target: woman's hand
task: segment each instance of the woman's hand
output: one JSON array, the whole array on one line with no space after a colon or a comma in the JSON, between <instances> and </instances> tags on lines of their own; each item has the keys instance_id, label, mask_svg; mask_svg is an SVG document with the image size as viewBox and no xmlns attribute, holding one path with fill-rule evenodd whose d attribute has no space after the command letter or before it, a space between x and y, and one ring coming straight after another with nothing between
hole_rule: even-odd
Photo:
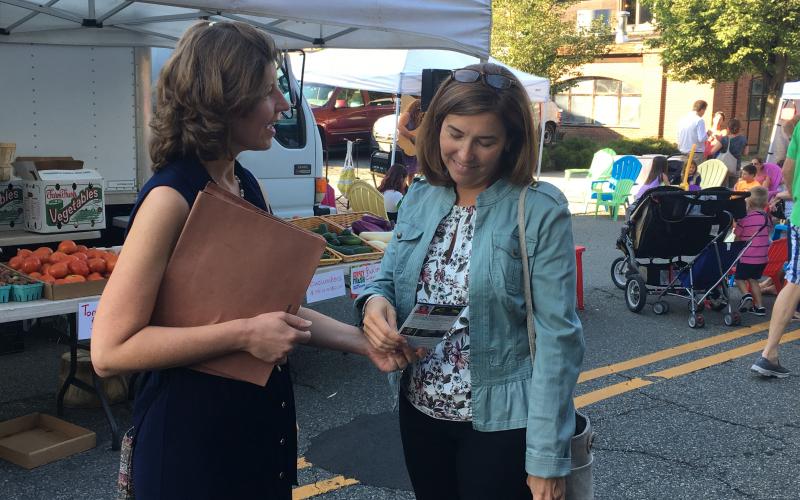
<instances>
[{"instance_id":1,"label":"woman's hand","mask_svg":"<svg viewBox=\"0 0 800 500\"><path fill-rule=\"evenodd\" d=\"M270 364L285 364L288 355L298 343L307 343L311 337L311 333L307 330L311 326L311 322L294 315L283 312L273 312L259 315L245 320L245 351Z\"/></svg>"},{"instance_id":2,"label":"woman's hand","mask_svg":"<svg viewBox=\"0 0 800 500\"><path fill-rule=\"evenodd\" d=\"M565 477L555 478L545 478L529 475L527 480L527 484L532 494L534 500L565 500Z\"/></svg>"},{"instance_id":3,"label":"woman's hand","mask_svg":"<svg viewBox=\"0 0 800 500\"><path fill-rule=\"evenodd\" d=\"M383 297L378 296L369 300L365 308L364 315L363 328L366 336L372 346L379 351L390 353L397 351L407 346L405 340L397 333L396 314L395 309L389 301Z\"/></svg>"},{"instance_id":4,"label":"woman's hand","mask_svg":"<svg viewBox=\"0 0 800 500\"><path fill-rule=\"evenodd\" d=\"M410 363L414 361L418 358L418 353L412 351L410 347L404 347L398 351L386 352L377 349L371 345L368 348L366 355L380 371L387 373L404 369Z\"/></svg>"}]
</instances>

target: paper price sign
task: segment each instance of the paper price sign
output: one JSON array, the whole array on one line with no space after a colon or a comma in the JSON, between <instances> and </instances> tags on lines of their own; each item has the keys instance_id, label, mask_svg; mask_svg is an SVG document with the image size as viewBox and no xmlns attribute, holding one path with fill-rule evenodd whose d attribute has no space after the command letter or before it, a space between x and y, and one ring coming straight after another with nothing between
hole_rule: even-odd
<instances>
[{"instance_id":1,"label":"paper price sign","mask_svg":"<svg viewBox=\"0 0 800 500\"><path fill-rule=\"evenodd\" d=\"M367 285L373 281L377 276L380 270L380 262L350 268L351 269L351 293L354 295L359 295L365 291Z\"/></svg>"},{"instance_id":2,"label":"paper price sign","mask_svg":"<svg viewBox=\"0 0 800 500\"><path fill-rule=\"evenodd\" d=\"M93 301L91 302L85 302L79 303L77 313L78 340L83 340L91 338L93 323L98 301Z\"/></svg>"},{"instance_id":3,"label":"paper price sign","mask_svg":"<svg viewBox=\"0 0 800 500\"><path fill-rule=\"evenodd\" d=\"M308 304L320 301L342 296L346 294L344 274L344 269L335 270L316 274L312 279L308 289L306 299Z\"/></svg>"}]
</instances>

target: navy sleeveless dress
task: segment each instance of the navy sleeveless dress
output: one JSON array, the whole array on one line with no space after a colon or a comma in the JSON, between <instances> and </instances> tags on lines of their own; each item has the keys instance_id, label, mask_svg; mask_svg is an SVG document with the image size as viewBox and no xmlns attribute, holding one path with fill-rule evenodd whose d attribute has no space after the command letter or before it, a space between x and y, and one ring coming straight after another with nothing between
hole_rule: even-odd
<instances>
[{"instance_id":1,"label":"navy sleeveless dress","mask_svg":"<svg viewBox=\"0 0 800 500\"><path fill-rule=\"evenodd\" d=\"M273 371L265 387L206 374L183 368L147 372L135 402L133 424L136 430L133 463L134 490L137 498L149 500L170 499L291 499L291 485L297 483L296 471L297 445L295 406L288 364ZM131 215L130 227L141 203L152 189L159 186L169 186L181 193L191 207L196 196L211 179L204 167L196 159L185 159L170 163L155 173L142 189ZM241 182L245 199L262 209L268 210L256 178L237 162L234 170Z\"/></svg>"}]
</instances>

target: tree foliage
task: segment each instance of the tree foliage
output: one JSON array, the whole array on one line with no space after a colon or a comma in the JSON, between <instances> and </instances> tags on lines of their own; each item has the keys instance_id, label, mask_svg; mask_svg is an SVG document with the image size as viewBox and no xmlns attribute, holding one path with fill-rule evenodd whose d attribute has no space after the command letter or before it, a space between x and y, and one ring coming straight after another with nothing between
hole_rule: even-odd
<instances>
[{"instance_id":1,"label":"tree foliage","mask_svg":"<svg viewBox=\"0 0 800 500\"><path fill-rule=\"evenodd\" d=\"M663 48L662 59L671 76L680 81L696 80L704 82L736 80L745 73L763 75L772 80L785 77L787 71L797 74L800 61L800 0L644 0L651 8L655 24L660 36L652 40L650 44Z\"/></svg>"},{"instance_id":2,"label":"tree foliage","mask_svg":"<svg viewBox=\"0 0 800 500\"><path fill-rule=\"evenodd\" d=\"M578 0L493 0L492 55L504 63L527 72L546 77L550 80L552 89L557 91L557 83L565 78L581 76L577 68L604 55L612 38L610 26L598 19L587 29L578 31L574 20L565 20L564 14L567 8Z\"/></svg>"}]
</instances>

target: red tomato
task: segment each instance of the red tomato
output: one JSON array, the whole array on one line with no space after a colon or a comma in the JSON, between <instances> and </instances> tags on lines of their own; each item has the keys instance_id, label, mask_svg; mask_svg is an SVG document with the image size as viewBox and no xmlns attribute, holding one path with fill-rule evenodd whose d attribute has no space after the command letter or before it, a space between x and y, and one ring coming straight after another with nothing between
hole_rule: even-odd
<instances>
[{"instance_id":1,"label":"red tomato","mask_svg":"<svg viewBox=\"0 0 800 500\"><path fill-rule=\"evenodd\" d=\"M60 251L67 254L71 254L77 251L77 246L75 242L71 240L64 240L59 243L58 247L58 251Z\"/></svg>"},{"instance_id":2,"label":"red tomato","mask_svg":"<svg viewBox=\"0 0 800 500\"><path fill-rule=\"evenodd\" d=\"M9 266L15 270L19 270L22 266L23 262L25 258L21 256L17 255L19 256L12 257L9 261Z\"/></svg>"},{"instance_id":3,"label":"red tomato","mask_svg":"<svg viewBox=\"0 0 800 500\"><path fill-rule=\"evenodd\" d=\"M32 256L33 252L31 250L27 249L19 249L17 252L17 256L24 258L22 259Z\"/></svg>"},{"instance_id":4,"label":"red tomato","mask_svg":"<svg viewBox=\"0 0 800 500\"><path fill-rule=\"evenodd\" d=\"M33 272L38 272L40 269L42 264L41 260L37 257L31 257L25 258L20 269L23 273L29 274Z\"/></svg>"},{"instance_id":5,"label":"red tomato","mask_svg":"<svg viewBox=\"0 0 800 500\"><path fill-rule=\"evenodd\" d=\"M89 268L86 262L79 260L74 260L76 261L69 262L68 265L69 270L72 275L79 275L83 277L87 276L90 272Z\"/></svg>"},{"instance_id":6,"label":"red tomato","mask_svg":"<svg viewBox=\"0 0 800 500\"><path fill-rule=\"evenodd\" d=\"M65 283L76 283L83 282L87 281L85 277L81 275L72 274L65 277L64 280Z\"/></svg>"},{"instance_id":7,"label":"red tomato","mask_svg":"<svg viewBox=\"0 0 800 500\"><path fill-rule=\"evenodd\" d=\"M67 263L63 262L58 262L51 265L49 269L49 274L51 274L54 278L59 279L64 278L69 272Z\"/></svg>"},{"instance_id":8,"label":"red tomato","mask_svg":"<svg viewBox=\"0 0 800 500\"><path fill-rule=\"evenodd\" d=\"M53 250L47 247L40 247L33 252L33 256L40 258L43 262L47 261L49 257L53 252Z\"/></svg>"},{"instance_id":9,"label":"red tomato","mask_svg":"<svg viewBox=\"0 0 800 500\"><path fill-rule=\"evenodd\" d=\"M95 272L93 272L88 275L87 280L88 281L96 281L103 280L105 279L101 273Z\"/></svg>"},{"instance_id":10,"label":"red tomato","mask_svg":"<svg viewBox=\"0 0 800 500\"><path fill-rule=\"evenodd\" d=\"M90 271L98 273L105 273L107 268L106 262L100 258L93 258L88 260L88 264Z\"/></svg>"}]
</instances>

